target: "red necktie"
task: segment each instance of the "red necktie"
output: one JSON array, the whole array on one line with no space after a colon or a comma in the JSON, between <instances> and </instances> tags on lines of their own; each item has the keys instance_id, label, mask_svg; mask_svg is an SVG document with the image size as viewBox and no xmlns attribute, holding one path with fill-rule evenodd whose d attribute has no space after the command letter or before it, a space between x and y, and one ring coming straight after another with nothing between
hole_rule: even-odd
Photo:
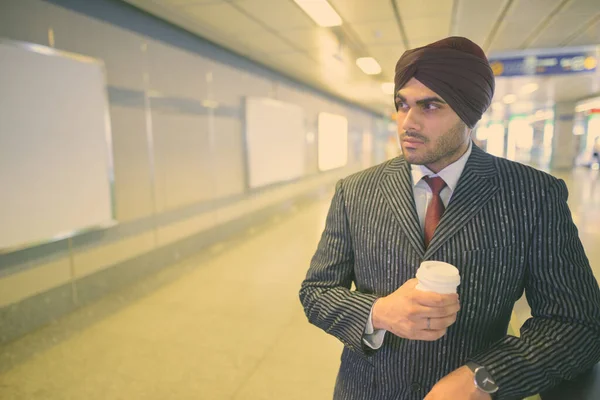
<instances>
[{"instance_id":1,"label":"red necktie","mask_svg":"<svg viewBox=\"0 0 600 400\"><path fill-rule=\"evenodd\" d=\"M427 248L433 236L437 226L444 212L445 207L439 194L446 185L445 181L440 177L432 177L425 176L423 178L430 187L432 191L432 198L428 206L425 218L424 235L424 243L426 248Z\"/></svg>"}]
</instances>

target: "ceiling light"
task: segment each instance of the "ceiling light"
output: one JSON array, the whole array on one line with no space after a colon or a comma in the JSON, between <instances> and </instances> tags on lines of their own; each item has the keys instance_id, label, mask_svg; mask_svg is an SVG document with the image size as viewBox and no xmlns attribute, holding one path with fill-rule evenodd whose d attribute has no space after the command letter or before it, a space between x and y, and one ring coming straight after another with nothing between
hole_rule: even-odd
<instances>
[{"instance_id":1,"label":"ceiling light","mask_svg":"<svg viewBox=\"0 0 600 400\"><path fill-rule=\"evenodd\" d=\"M576 112L581 112L596 108L600 108L600 98L596 98L580 103L575 108Z\"/></svg>"},{"instance_id":2,"label":"ceiling light","mask_svg":"<svg viewBox=\"0 0 600 400\"><path fill-rule=\"evenodd\" d=\"M552 110L539 110L535 112L535 114L529 116L527 119L530 123L541 121L545 121L549 120L553 118L554 114Z\"/></svg>"},{"instance_id":3,"label":"ceiling light","mask_svg":"<svg viewBox=\"0 0 600 400\"><path fill-rule=\"evenodd\" d=\"M356 59L356 63L363 72L368 75L376 75L382 72L380 65L374 58L370 57L365 57Z\"/></svg>"},{"instance_id":4,"label":"ceiling light","mask_svg":"<svg viewBox=\"0 0 600 400\"><path fill-rule=\"evenodd\" d=\"M519 91L522 94L529 94L534 92L539 89L539 85L535 83L531 83L523 86Z\"/></svg>"},{"instance_id":5,"label":"ceiling light","mask_svg":"<svg viewBox=\"0 0 600 400\"><path fill-rule=\"evenodd\" d=\"M509 104L513 103L517 100L517 96L514 94L508 94L503 97L503 101L505 104Z\"/></svg>"},{"instance_id":6,"label":"ceiling light","mask_svg":"<svg viewBox=\"0 0 600 400\"><path fill-rule=\"evenodd\" d=\"M297 5L311 18L321 27L330 27L342 25L342 19L333 8L326 0L294 0Z\"/></svg>"},{"instance_id":7,"label":"ceiling light","mask_svg":"<svg viewBox=\"0 0 600 400\"><path fill-rule=\"evenodd\" d=\"M551 117L552 112L550 111L538 110L537 112L536 110L535 117L538 118L546 118L549 114Z\"/></svg>"},{"instance_id":8,"label":"ceiling light","mask_svg":"<svg viewBox=\"0 0 600 400\"><path fill-rule=\"evenodd\" d=\"M396 85L392 82L385 82L387 83L382 83L381 86L382 90L385 94L392 95L394 94L395 86Z\"/></svg>"}]
</instances>

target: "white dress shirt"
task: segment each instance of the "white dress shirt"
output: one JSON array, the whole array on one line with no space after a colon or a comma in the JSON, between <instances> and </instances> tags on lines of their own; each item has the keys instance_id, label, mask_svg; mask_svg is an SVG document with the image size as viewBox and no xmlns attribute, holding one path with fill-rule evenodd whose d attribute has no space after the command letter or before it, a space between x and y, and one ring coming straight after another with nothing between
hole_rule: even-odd
<instances>
[{"instance_id":1,"label":"white dress shirt","mask_svg":"<svg viewBox=\"0 0 600 400\"><path fill-rule=\"evenodd\" d=\"M446 208L452 196L469 157L472 151L472 142L470 142L467 150L463 156L436 174L423 165L411 165L411 171L413 186L413 193L418 216L423 235L426 212L433 195L430 187L422 178L425 176L434 177L439 176L446 182L446 186L440 193L440 198ZM363 340L366 345L373 349L377 349L382 346L386 330L375 330L372 321L372 309L364 333Z\"/></svg>"}]
</instances>

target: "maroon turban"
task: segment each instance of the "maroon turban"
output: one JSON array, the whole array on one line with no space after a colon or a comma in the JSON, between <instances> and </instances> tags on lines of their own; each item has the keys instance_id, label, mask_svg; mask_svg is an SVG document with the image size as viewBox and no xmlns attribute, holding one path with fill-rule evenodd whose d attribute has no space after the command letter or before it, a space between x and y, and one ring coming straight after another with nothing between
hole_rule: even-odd
<instances>
[{"instance_id":1,"label":"maroon turban","mask_svg":"<svg viewBox=\"0 0 600 400\"><path fill-rule=\"evenodd\" d=\"M474 127L491 103L495 86L494 76L484 52L477 44L463 37L449 37L426 46L406 51L397 63L395 73L395 95L413 77L443 98L457 114L470 128Z\"/></svg>"}]
</instances>

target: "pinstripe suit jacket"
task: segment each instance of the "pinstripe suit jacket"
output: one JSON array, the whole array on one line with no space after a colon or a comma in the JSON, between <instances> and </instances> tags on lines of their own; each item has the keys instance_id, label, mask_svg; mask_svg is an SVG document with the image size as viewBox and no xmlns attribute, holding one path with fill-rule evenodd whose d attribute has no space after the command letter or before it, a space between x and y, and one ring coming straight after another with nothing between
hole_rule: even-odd
<instances>
[{"instance_id":1,"label":"pinstripe suit jacket","mask_svg":"<svg viewBox=\"0 0 600 400\"><path fill-rule=\"evenodd\" d=\"M342 341L344 346L333 399L423 399L437 381L469 360L485 365L499 385L498 398L521 398L547 389L562 379L569 379L600 360L600 294L566 202L567 190L563 181L529 167L489 155L473 145L473 150L429 247L425 250L415 206L409 164L400 157L343 179L337 184L323 234L300 292L300 298L309 321ZM462 305L457 320L442 339L434 342L406 340L387 332L382 348L374 351L363 345L362 337L372 305L378 297L388 295L414 276L422 260L441 260L455 265L460 271L462 282L458 289ZM506 335L513 306L525 291L533 316L522 326L520 338Z\"/></svg>"}]
</instances>

